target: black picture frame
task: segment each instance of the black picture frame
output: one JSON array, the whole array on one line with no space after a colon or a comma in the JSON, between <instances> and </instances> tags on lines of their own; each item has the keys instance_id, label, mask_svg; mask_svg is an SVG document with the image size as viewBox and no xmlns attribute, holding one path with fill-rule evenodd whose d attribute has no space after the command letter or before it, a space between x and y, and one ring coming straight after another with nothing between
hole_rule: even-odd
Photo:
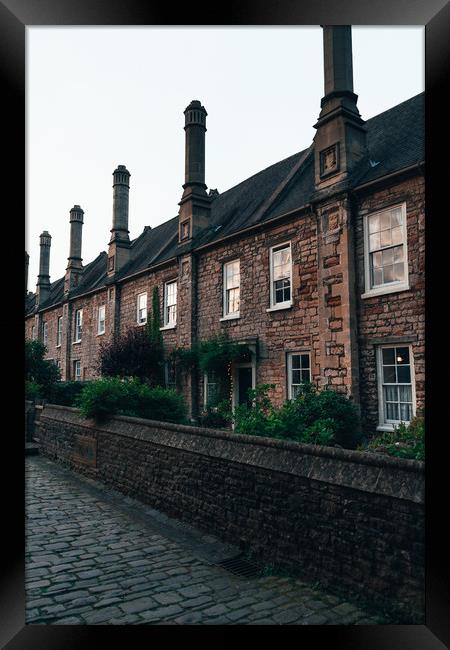
<instances>
[{"instance_id":1,"label":"black picture frame","mask_svg":"<svg viewBox=\"0 0 450 650\"><path fill-rule=\"evenodd\" d=\"M411 0L347 1L343 2L279 0L275 3L232 2L219 6L188 3L175 7L168 3L156 5L140 0L77 0L1 0L0 5L0 65L4 94L3 144L6 151L2 166L5 197L11 199L11 209L3 212L4 245L15 253L7 266L8 278L3 304L8 316L3 319L3 341L13 352L14 363L4 366L9 385L15 385L16 404L9 397L3 402L4 416L11 415L10 425L4 431L3 444L3 543L0 606L0 645L9 650L91 648L111 642L118 646L139 647L163 633L164 643L170 642L170 634L183 632L183 643L190 643L192 633L230 642L237 626L215 630L211 628L160 628L104 626L25 626L24 549L24 494L23 439L17 425L17 414L22 412L22 366L18 360L23 358L23 274L22 249L18 252L17 241L24 236L25 193L24 180L25 158L25 27L36 25L281 25L351 24L356 25L424 25L426 37L426 159L427 263L426 269L427 317L427 431L435 434L426 442L426 624L413 626L324 626L294 630L294 638L301 643L309 636L314 644L346 649L439 650L450 642L449 622L448 556L449 540L444 534L446 519L446 442L448 425L436 416L442 408L436 378L439 356L435 342L448 339L447 320L432 315L432 305L437 303L439 273L435 264L439 258L446 260L446 238L436 235L436 225L448 219L448 202L444 198L448 181L448 164L436 161L448 119L448 101L444 96L445 80L449 78L449 52L448 43L450 7L445 0ZM255 628L239 628L239 639L254 639ZM284 635L287 627L264 629L264 636ZM431 245L433 249L433 267L429 262Z\"/></svg>"}]
</instances>

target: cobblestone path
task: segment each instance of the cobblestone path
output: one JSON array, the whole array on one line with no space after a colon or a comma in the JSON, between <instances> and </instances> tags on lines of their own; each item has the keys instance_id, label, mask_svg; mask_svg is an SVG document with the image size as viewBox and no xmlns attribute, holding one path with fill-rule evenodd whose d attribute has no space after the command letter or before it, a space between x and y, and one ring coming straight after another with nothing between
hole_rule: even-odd
<instances>
[{"instance_id":1,"label":"cobblestone path","mask_svg":"<svg viewBox=\"0 0 450 650\"><path fill-rule=\"evenodd\" d=\"M174 521L138 502L73 473L45 458L35 456L26 458L26 624L289 624L313 625L336 624L376 624L382 622L339 598L319 591L294 578L274 576L243 578L232 574L213 563L236 554L238 549L219 542L216 538Z\"/></svg>"}]
</instances>

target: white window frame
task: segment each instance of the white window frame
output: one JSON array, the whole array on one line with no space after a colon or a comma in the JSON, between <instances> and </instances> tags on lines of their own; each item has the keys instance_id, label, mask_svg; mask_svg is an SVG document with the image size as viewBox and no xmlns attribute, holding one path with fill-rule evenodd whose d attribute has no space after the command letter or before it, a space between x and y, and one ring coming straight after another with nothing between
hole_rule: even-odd
<instances>
[{"instance_id":1,"label":"white window frame","mask_svg":"<svg viewBox=\"0 0 450 650\"><path fill-rule=\"evenodd\" d=\"M73 362L74 376L74 381L82 381L82 377L81 360L74 360ZM79 373L77 373L77 369L79 369Z\"/></svg>"},{"instance_id":2,"label":"white window frame","mask_svg":"<svg viewBox=\"0 0 450 650\"><path fill-rule=\"evenodd\" d=\"M137 310L136 314L137 322L138 325L145 325L147 322L147 292L143 292L137 295ZM141 321L140 322L139 313L143 308L144 307L140 307L140 300L144 295L145 297L145 320Z\"/></svg>"},{"instance_id":3,"label":"white window frame","mask_svg":"<svg viewBox=\"0 0 450 650\"><path fill-rule=\"evenodd\" d=\"M382 295L407 290L409 290L408 254L407 237L407 225L406 202L390 206L380 210L366 214L363 219L364 243L364 260L365 282L365 290L361 297L366 298L371 296ZM369 245L369 218L398 208L401 208L402 214L403 244L404 276L404 280L389 283L371 288L370 258Z\"/></svg>"},{"instance_id":4,"label":"white window frame","mask_svg":"<svg viewBox=\"0 0 450 650\"><path fill-rule=\"evenodd\" d=\"M36 325L33 325L32 328L31 332L31 336L33 341L36 340Z\"/></svg>"},{"instance_id":5,"label":"white window frame","mask_svg":"<svg viewBox=\"0 0 450 650\"><path fill-rule=\"evenodd\" d=\"M167 359L164 364L165 383L165 387L168 389L176 390L177 386L176 377L176 370L174 365L172 364L173 371L174 375L174 380L173 384L169 382L169 374L170 366L171 362Z\"/></svg>"},{"instance_id":6,"label":"white window frame","mask_svg":"<svg viewBox=\"0 0 450 650\"><path fill-rule=\"evenodd\" d=\"M400 421L386 421L384 416L383 379L382 349L401 348L399 347L408 348L409 352L411 381L412 417L416 416L416 402L415 379L414 360L412 346L411 344L399 342L400 343L394 343L382 345L378 345L376 350L377 370L378 403L379 417L379 424L376 430L385 431L393 431L400 423ZM408 384L395 384L398 385L410 385Z\"/></svg>"},{"instance_id":7,"label":"white window frame","mask_svg":"<svg viewBox=\"0 0 450 650\"><path fill-rule=\"evenodd\" d=\"M83 323L83 309L77 309L75 312L75 322L74 333L75 337L73 343L80 343L82 339Z\"/></svg>"},{"instance_id":8,"label":"white window frame","mask_svg":"<svg viewBox=\"0 0 450 650\"><path fill-rule=\"evenodd\" d=\"M309 360L309 382L313 381L312 380L311 356L311 352L307 350L293 350L287 352L287 360L286 364L287 372L287 396L288 400L295 399L292 394L292 389L293 385L292 378L292 356L308 356ZM303 370L303 368L300 369Z\"/></svg>"},{"instance_id":9,"label":"white window frame","mask_svg":"<svg viewBox=\"0 0 450 650\"><path fill-rule=\"evenodd\" d=\"M206 372L204 372L204 379L203 377L204 385L203 404L205 409L209 408L208 407L208 403L207 399L208 395L208 391L207 388L209 383L217 385L218 382L208 382L208 374L211 374L212 374L210 370L210 373Z\"/></svg>"},{"instance_id":10,"label":"white window frame","mask_svg":"<svg viewBox=\"0 0 450 650\"><path fill-rule=\"evenodd\" d=\"M46 321L43 322L42 331L42 341L44 346L47 347L48 347L48 322Z\"/></svg>"},{"instance_id":11,"label":"white window frame","mask_svg":"<svg viewBox=\"0 0 450 650\"><path fill-rule=\"evenodd\" d=\"M270 283L270 307L266 311L268 312L275 311L292 307L293 301L293 290L292 283L293 271L292 248L291 241L284 242L271 247L269 257ZM290 280L290 300L279 303L275 302L274 282L273 273L273 260L274 252L289 247L291 257L289 278Z\"/></svg>"},{"instance_id":12,"label":"white window frame","mask_svg":"<svg viewBox=\"0 0 450 650\"><path fill-rule=\"evenodd\" d=\"M105 334L106 328L105 324L106 322L106 305L102 305L98 307L97 318L97 335L101 335ZM100 316L101 310L103 310L103 318L102 320ZM103 329L100 328L101 323L103 323Z\"/></svg>"},{"instance_id":13,"label":"white window frame","mask_svg":"<svg viewBox=\"0 0 450 650\"><path fill-rule=\"evenodd\" d=\"M236 258L238 259L231 260L223 264L223 315L220 321L236 319L240 318L240 309L236 312L227 312L227 294L228 290L227 283L227 267L232 264L239 263L239 307L240 305L241 291L240 293L241 286L241 279L240 258Z\"/></svg>"},{"instance_id":14,"label":"white window frame","mask_svg":"<svg viewBox=\"0 0 450 650\"><path fill-rule=\"evenodd\" d=\"M57 318L57 329L56 344L56 348L61 347L62 341L63 320L63 316L62 315Z\"/></svg>"},{"instance_id":15,"label":"white window frame","mask_svg":"<svg viewBox=\"0 0 450 650\"><path fill-rule=\"evenodd\" d=\"M169 281L164 284L164 298L163 319L164 325L159 329L163 330L175 328L177 323L178 307L178 283L176 279ZM175 321L169 321L167 312L168 304L168 286L175 284Z\"/></svg>"}]
</instances>

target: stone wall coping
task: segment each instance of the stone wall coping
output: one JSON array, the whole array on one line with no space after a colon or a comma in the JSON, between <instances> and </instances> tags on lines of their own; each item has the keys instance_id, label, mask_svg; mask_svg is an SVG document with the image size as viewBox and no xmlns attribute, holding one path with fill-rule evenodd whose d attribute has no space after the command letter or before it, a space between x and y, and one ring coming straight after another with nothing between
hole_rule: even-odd
<instances>
[{"instance_id":1,"label":"stone wall coping","mask_svg":"<svg viewBox=\"0 0 450 650\"><path fill-rule=\"evenodd\" d=\"M150 420L126 416L115 416L103 424L98 424L91 419L84 419L77 408L46 404L40 419L67 422L92 432L111 434L192 453L247 465L253 465L268 470L301 476L315 480L420 503L424 501L424 462L346 449L317 446L233 433L225 430L217 430Z\"/></svg>"},{"instance_id":2,"label":"stone wall coping","mask_svg":"<svg viewBox=\"0 0 450 650\"><path fill-rule=\"evenodd\" d=\"M237 443L252 444L290 450L297 453L348 460L353 462L381 467L385 466L396 467L403 470L424 473L426 464L422 461L392 457L383 454L371 453L341 448L307 444L270 438L240 434L224 429L215 429L157 421L129 416L115 415L111 420L101 424L96 423L91 419L85 419L85 426L90 429L94 427L103 431L117 432L110 429L109 423L115 420L152 428L162 428L181 433L188 433L203 436L230 440L230 438ZM52 409L71 412L81 415L78 408L49 404L42 407L46 411ZM138 436L129 434L129 438Z\"/></svg>"}]
</instances>

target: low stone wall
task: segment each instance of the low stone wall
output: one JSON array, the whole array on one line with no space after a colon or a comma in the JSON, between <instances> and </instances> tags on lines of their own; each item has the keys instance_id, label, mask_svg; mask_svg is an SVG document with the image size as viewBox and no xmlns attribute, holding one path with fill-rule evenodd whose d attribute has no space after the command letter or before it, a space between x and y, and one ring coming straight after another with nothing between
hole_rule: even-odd
<instances>
[{"instance_id":1,"label":"low stone wall","mask_svg":"<svg viewBox=\"0 0 450 650\"><path fill-rule=\"evenodd\" d=\"M360 596L391 612L399 623L424 623L424 463L359 452L313 446L239 435L228 432L162 423L127 417L115 417L102 426L82 418L76 409L46 404L40 416L39 434L41 453L171 515L217 535L223 539L246 547L266 562L277 562L308 580L317 581L329 589Z\"/></svg>"}]
</instances>

